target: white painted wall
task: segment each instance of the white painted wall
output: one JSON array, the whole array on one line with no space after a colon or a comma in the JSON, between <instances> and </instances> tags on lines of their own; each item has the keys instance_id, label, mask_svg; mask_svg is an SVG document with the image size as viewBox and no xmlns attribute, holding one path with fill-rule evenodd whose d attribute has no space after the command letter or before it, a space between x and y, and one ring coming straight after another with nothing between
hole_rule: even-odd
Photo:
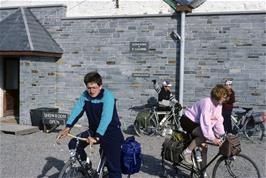
<instances>
[{"instance_id":1,"label":"white painted wall","mask_svg":"<svg viewBox=\"0 0 266 178\"><path fill-rule=\"evenodd\" d=\"M119 9L115 8L115 0L61 0L57 1L49 0L0 0L0 7L19 6L39 5L58 4L63 4L67 6L67 16L71 17L84 16L95 16L118 15L129 15L152 14L166 14L173 13L173 10L162 0L119 0ZM193 10L193 12L214 12L237 11L266 11L266 0L208 0L205 3L196 9Z\"/></svg>"},{"instance_id":2,"label":"white painted wall","mask_svg":"<svg viewBox=\"0 0 266 178\"><path fill-rule=\"evenodd\" d=\"M3 88L4 84L3 80L4 82L3 75L3 61L0 56L0 117L3 117Z\"/></svg>"}]
</instances>

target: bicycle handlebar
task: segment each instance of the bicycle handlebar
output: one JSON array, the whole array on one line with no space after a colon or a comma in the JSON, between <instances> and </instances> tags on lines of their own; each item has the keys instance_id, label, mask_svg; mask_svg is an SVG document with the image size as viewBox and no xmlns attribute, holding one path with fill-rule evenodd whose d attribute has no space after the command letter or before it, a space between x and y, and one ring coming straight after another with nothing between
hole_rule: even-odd
<instances>
[{"instance_id":1,"label":"bicycle handlebar","mask_svg":"<svg viewBox=\"0 0 266 178\"><path fill-rule=\"evenodd\" d=\"M68 133L67 137L68 135L69 137L77 139L83 141L87 141L87 139L86 138L78 137L69 133Z\"/></svg>"},{"instance_id":2,"label":"bicycle handlebar","mask_svg":"<svg viewBox=\"0 0 266 178\"><path fill-rule=\"evenodd\" d=\"M227 135L225 134L223 135L222 135L220 139L221 139L222 143L222 144L226 141L227 137ZM208 140L204 142L204 143L215 146L220 146L215 144L211 141Z\"/></svg>"},{"instance_id":3,"label":"bicycle handlebar","mask_svg":"<svg viewBox=\"0 0 266 178\"><path fill-rule=\"evenodd\" d=\"M66 135L69 137L74 138L78 140L87 142L88 140L85 138L79 137L69 133ZM56 139L56 143L59 144L60 144L59 140L62 138L57 137ZM91 144L90 143L90 145L91 145Z\"/></svg>"}]
</instances>

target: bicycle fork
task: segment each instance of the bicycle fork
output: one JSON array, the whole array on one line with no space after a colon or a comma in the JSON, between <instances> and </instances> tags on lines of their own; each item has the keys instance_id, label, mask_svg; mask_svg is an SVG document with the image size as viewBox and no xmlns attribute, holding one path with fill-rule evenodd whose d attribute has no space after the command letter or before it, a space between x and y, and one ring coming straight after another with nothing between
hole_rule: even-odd
<instances>
[{"instance_id":1,"label":"bicycle fork","mask_svg":"<svg viewBox=\"0 0 266 178\"><path fill-rule=\"evenodd\" d=\"M230 165L232 160L228 160L231 159L235 159L233 157L231 158L227 158L229 159L225 161L225 165L227 170L229 173L233 178L237 178L237 177L233 172L231 169L231 166Z\"/></svg>"}]
</instances>

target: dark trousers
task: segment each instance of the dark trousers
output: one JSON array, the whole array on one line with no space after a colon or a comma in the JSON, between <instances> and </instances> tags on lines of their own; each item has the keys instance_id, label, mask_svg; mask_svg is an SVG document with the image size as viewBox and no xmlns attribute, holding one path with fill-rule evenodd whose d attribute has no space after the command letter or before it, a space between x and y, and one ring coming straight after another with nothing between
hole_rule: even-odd
<instances>
[{"instance_id":1,"label":"dark trousers","mask_svg":"<svg viewBox=\"0 0 266 178\"><path fill-rule=\"evenodd\" d=\"M232 124L231 119L232 109L227 110L229 109L225 110L223 110L222 113L222 115L224 119L223 126L224 124L224 129L226 133L232 133Z\"/></svg>"},{"instance_id":2,"label":"dark trousers","mask_svg":"<svg viewBox=\"0 0 266 178\"><path fill-rule=\"evenodd\" d=\"M121 169L120 162L121 146L123 141L123 137L122 133L120 129L112 133L114 134L111 138L105 139L100 140L100 145L101 149L103 149L105 157L106 157L106 165L108 169L109 174L109 178L121 178ZM88 142L80 141L79 143L76 148L76 143L76 139L71 139L69 143L69 149L76 149L80 157L82 161L86 161L87 155L84 149L88 146ZM83 138L87 138L91 135L90 131L86 131L76 135Z\"/></svg>"}]
</instances>

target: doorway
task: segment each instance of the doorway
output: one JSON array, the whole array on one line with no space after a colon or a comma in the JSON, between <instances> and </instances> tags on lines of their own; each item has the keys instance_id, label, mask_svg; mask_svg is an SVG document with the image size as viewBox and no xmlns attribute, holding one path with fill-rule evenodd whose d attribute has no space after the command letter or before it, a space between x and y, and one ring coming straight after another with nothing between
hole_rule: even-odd
<instances>
[{"instance_id":1,"label":"doorway","mask_svg":"<svg viewBox=\"0 0 266 178\"><path fill-rule=\"evenodd\" d=\"M3 76L4 80L3 101L3 116L19 116L19 59L20 58L16 57L8 58L3 58Z\"/></svg>"}]
</instances>

